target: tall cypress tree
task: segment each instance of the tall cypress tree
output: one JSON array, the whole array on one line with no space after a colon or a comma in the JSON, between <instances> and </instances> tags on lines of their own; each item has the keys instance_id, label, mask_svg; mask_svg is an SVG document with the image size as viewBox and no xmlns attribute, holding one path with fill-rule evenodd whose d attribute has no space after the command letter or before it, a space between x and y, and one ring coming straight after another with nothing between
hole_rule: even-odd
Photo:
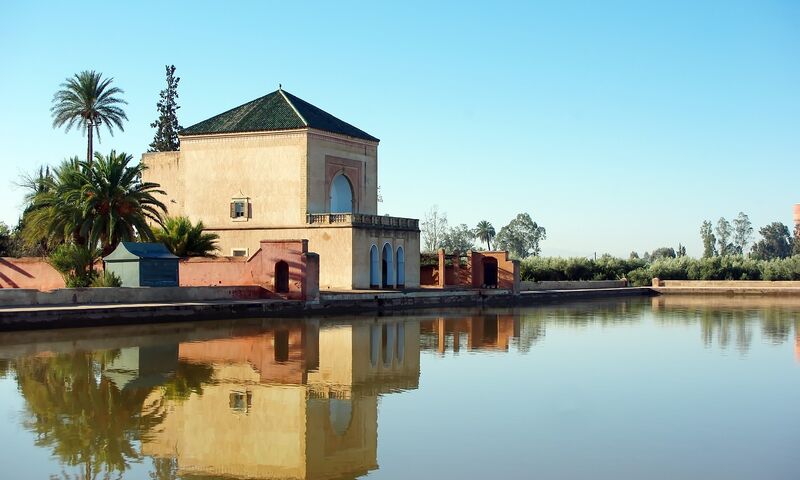
<instances>
[{"instance_id":1,"label":"tall cypress tree","mask_svg":"<svg viewBox=\"0 0 800 480\"><path fill-rule=\"evenodd\" d=\"M167 87L160 92L160 98L157 104L157 108L159 116L150 126L156 129L154 140L150 145L149 151L153 152L170 151L176 151L180 149L180 142L178 136L178 132L182 128L179 124L177 117L177 111L180 107L177 104L176 100L178 97L177 87L181 77L175 77L175 65L166 66L166 79Z\"/></svg>"}]
</instances>

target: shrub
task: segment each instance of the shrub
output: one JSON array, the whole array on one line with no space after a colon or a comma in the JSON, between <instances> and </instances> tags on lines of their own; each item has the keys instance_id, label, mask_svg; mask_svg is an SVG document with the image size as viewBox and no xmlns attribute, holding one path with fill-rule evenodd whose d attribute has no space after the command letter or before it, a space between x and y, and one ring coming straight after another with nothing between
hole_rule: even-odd
<instances>
[{"instance_id":1,"label":"shrub","mask_svg":"<svg viewBox=\"0 0 800 480\"><path fill-rule=\"evenodd\" d=\"M785 259L775 259L761 262L763 266L762 271L763 279L775 281L782 280L800 280L800 255L796 255Z\"/></svg>"},{"instance_id":2,"label":"shrub","mask_svg":"<svg viewBox=\"0 0 800 480\"><path fill-rule=\"evenodd\" d=\"M594 280L615 280L623 278L627 278L628 273L638 268L643 268L646 264L644 260L637 258L625 259L613 257L609 255L603 255L594 262L595 269L593 277Z\"/></svg>"},{"instance_id":3,"label":"shrub","mask_svg":"<svg viewBox=\"0 0 800 480\"><path fill-rule=\"evenodd\" d=\"M593 280L615 280L627 277L629 271L645 266L645 261L640 259L621 259L608 255L604 255L596 260L579 257L564 258L554 257L530 257L522 261L520 269L521 278L526 281L570 281Z\"/></svg>"},{"instance_id":4,"label":"shrub","mask_svg":"<svg viewBox=\"0 0 800 480\"><path fill-rule=\"evenodd\" d=\"M61 245L53 250L48 258L48 263L57 271L61 274L65 282L67 288L75 288L88 287L92 281L94 275L93 266L99 255L99 250L71 243Z\"/></svg>"},{"instance_id":5,"label":"shrub","mask_svg":"<svg viewBox=\"0 0 800 480\"><path fill-rule=\"evenodd\" d=\"M664 258L662 257L652 262L648 268L652 278L658 278L664 280L688 280L688 272L689 264L694 260L687 257L673 258Z\"/></svg>"},{"instance_id":6,"label":"shrub","mask_svg":"<svg viewBox=\"0 0 800 480\"><path fill-rule=\"evenodd\" d=\"M121 279L115 274L113 272L105 271L104 272L95 276L91 282L91 287L121 287L122 283Z\"/></svg>"},{"instance_id":7,"label":"shrub","mask_svg":"<svg viewBox=\"0 0 800 480\"><path fill-rule=\"evenodd\" d=\"M573 280L577 281L584 280L589 280L593 278L594 265L592 261L584 258L569 258L566 265L565 274L568 280Z\"/></svg>"},{"instance_id":8,"label":"shrub","mask_svg":"<svg viewBox=\"0 0 800 480\"><path fill-rule=\"evenodd\" d=\"M653 276L650 271L647 267L640 267L628 272L627 277L630 285L635 286L649 286L652 284L652 280Z\"/></svg>"}]
</instances>

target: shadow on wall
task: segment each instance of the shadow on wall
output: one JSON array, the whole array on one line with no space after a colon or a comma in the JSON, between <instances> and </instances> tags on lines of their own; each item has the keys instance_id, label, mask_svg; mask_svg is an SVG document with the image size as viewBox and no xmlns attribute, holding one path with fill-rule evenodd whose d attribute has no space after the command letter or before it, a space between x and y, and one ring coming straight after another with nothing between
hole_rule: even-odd
<instances>
[{"instance_id":1,"label":"shadow on wall","mask_svg":"<svg viewBox=\"0 0 800 480\"><path fill-rule=\"evenodd\" d=\"M65 287L64 281L60 274L42 258L36 257L10 258L4 257L0 257L0 288L36 289L46 291Z\"/></svg>"},{"instance_id":2,"label":"shadow on wall","mask_svg":"<svg viewBox=\"0 0 800 480\"><path fill-rule=\"evenodd\" d=\"M308 240L264 240L257 251L250 257L208 257L183 259L180 263L180 286L226 286L257 285L288 299L303 300L312 300L318 298L319 288L319 258L316 253L308 252Z\"/></svg>"},{"instance_id":3,"label":"shadow on wall","mask_svg":"<svg viewBox=\"0 0 800 480\"><path fill-rule=\"evenodd\" d=\"M282 240L280 241L261 241L261 247L250 258L240 257L195 257L181 259L179 263L179 278L181 287L220 286L259 286L284 298L296 300L313 300L319 297L319 257L316 253L308 252L307 240ZM9 258L1 257L0 262L0 288L17 289L30 289L44 291L66 288L62 276L42 258Z\"/></svg>"}]
</instances>

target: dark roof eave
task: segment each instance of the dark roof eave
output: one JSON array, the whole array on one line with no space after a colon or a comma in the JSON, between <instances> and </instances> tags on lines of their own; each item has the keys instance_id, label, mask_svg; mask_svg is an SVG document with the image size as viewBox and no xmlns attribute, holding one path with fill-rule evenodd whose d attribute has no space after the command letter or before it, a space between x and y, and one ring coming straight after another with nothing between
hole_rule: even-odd
<instances>
[{"instance_id":1,"label":"dark roof eave","mask_svg":"<svg viewBox=\"0 0 800 480\"><path fill-rule=\"evenodd\" d=\"M283 131L304 130L308 130L308 127L293 127L291 128L279 128L264 130L244 130L214 131L206 131L186 133L184 129L178 132L178 137L195 137L200 136L223 135L232 134L255 133L263 133Z\"/></svg>"},{"instance_id":2,"label":"dark roof eave","mask_svg":"<svg viewBox=\"0 0 800 480\"><path fill-rule=\"evenodd\" d=\"M372 142L376 144L381 140L368 134L363 137L348 135L343 133L331 131L313 127L308 127L309 130L313 130L330 134L347 138L355 139Z\"/></svg>"},{"instance_id":3,"label":"dark roof eave","mask_svg":"<svg viewBox=\"0 0 800 480\"><path fill-rule=\"evenodd\" d=\"M178 133L179 138L223 135L232 134L260 133L279 132L298 130L314 130L348 138L371 142L378 144L381 140L375 137L367 136L370 138L360 137L356 137L337 132L334 132L311 127L304 127L302 128L290 128L280 129L258 130L234 130L221 132L219 131L184 133L183 130Z\"/></svg>"}]
</instances>

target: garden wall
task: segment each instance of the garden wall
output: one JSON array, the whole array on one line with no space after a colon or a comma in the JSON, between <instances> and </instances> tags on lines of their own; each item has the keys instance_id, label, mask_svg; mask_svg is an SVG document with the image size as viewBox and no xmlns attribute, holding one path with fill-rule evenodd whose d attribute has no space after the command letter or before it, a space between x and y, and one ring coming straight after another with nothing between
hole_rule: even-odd
<instances>
[{"instance_id":1,"label":"garden wall","mask_svg":"<svg viewBox=\"0 0 800 480\"><path fill-rule=\"evenodd\" d=\"M0 289L27 289L50 290L66 287L64 281L60 274L42 258L38 257L26 257L18 258L0 257Z\"/></svg>"},{"instance_id":2,"label":"garden wall","mask_svg":"<svg viewBox=\"0 0 800 480\"><path fill-rule=\"evenodd\" d=\"M179 279L181 287L225 287L256 286L263 290L272 292L283 298L302 300L312 300L319 297L319 258L317 254L307 251L307 240L261 241L261 248L250 257L199 257L183 259L179 262ZM0 289L43 291L64 289L65 284L60 274L42 258L4 258L0 259ZM284 288L278 288L277 268L281 262L284 269ZM30 292L19 294L37 304L39 298L51 298L35 296ZM8 294L0 298L0 305L13 305L3 303L5 299L13 299L18 297ZM136 296L127 289L116 295L124 297ZM151 301L169 301L168 296L164 299ZM67 303L72 303L70 294ZM82 293L78 298L85 298ZM107 303L104 299L98 302ZM130 299L135 302L140 300Z\"/></svg>"},{"instance_id":3,"label":"garden wall","mask_svg":"<svg viewBox=\"0 0 800 480\"><path fill-rule=\"evenodd\" d=\"M42 291L31 289L6 289L0 290L0 305L5 307L22 306L36 306L82 304L136 304L141 303L211 301L220 300L241 300L266 298L270 296L269 292L259 286L238 286L234 287L139 287L58 289L51 291Z\"/></svg>"},{"instance_id":4,"label":"garden wall","mask_svg":"<svg viewBox=\"0 0 800 480\"><path fill-rule=\"evenodd\" d=\"M180 286L220 286L257 285L289 299L308 300L317 299L319 291L319 258L317 254L308 251L308 240L261 240L259 249L250 257L199 257L182 259L179 264ZM280 262L284 264L288 278L285 285L281 288L278 276Z\"/></svg>"},{"instance_id":5,"label":"garden wall","mask_svg":"<svg viewBox=\"0 0 800 480\"><path fill-rule=\"evenodd\" d=\"M800 281L771 281L749 280L665 280L653 279L653 287L680 287L703 288L800 288Z\"/></svg>"},{"instance_id":6,"label":"garden wall","mask_svg":"<svg viewBox=\"0 0 800 480\"><path fill-rule=\"evenodd\" d=\"M438 266L425 265L421 266L420 277L420 285L427 286L475 288L484 288L492 281L486 278L487 272L486 264L494 265L488 269L495 271L491 275L496 277L494 287L511 290L515 292L519 290L520 278L519 262L508 258L508 252L503 251L495 252L476 252L468 251L465 257L455 254L449 256L441 248L438 252Z\"/></svg>"}]
</instances>

